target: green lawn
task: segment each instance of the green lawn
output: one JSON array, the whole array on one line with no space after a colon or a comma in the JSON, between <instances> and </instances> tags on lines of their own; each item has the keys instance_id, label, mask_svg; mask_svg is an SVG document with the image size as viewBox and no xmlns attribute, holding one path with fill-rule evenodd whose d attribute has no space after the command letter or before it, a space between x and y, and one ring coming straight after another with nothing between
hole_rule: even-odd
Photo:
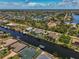
<instances>
[{"instance_id":1,"label":"green lawn","mask_svg":"<svg viewBox=\"0 0 79 59\"><path fill-rule=\"evenodd\" d=\"M11 59L19 59L19 55L15 55L15 56L8 58Z\"/></svg>"},{"instance_id":2,"label":"green lawn","mask_svg":"<svg viewBox=\"0 0 79 59\"><path fill-rule=\"evenodd\" d=\"M35 52L34 59L36 59L36 57L38 57L41 53L41 52L40 48L36 48Z\"/></svg>"},{"instance_id":3,"label":"green lawn","mask_svg":"<svg viewBox=\"0 0 79 59\"><path fill-rule=\"evenodd\" d=\"M65 44L69 44L69 43L71 39L71 37L67 35L64 34L60 36L62 37L59 38L59 41Z\"/></svg>"},{"instance_id":4,"label":"green lawn","mask_svg":"<svg viewBox=\"0 0 79 59\"><path fill-rule=\"evenodd\" d=\"M1 59L7 55L9 54L9 53L8 49L3 49L5 50L0 51L0 59Z\"/></svg>"}]
</instances>

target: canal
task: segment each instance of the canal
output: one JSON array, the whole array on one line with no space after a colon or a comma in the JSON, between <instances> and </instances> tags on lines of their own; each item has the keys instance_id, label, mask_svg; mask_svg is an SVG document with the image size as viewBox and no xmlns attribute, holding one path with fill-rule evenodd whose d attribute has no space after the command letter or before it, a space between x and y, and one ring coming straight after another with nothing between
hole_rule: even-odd
<instances>
[{"instance_id":1,"label":"canal","mask_svg":"<svg viewBox=\"0 0 79 59\"><path fill-rule=\"evenodd\" d=\"M52 53L56 53L60 56L71 58L70 57L77 59L79 59L79 52L77 52L73 50L66 48L56 44L52 43L49 42L38 38L36 38L27 34L24 34L20 32L18 32L14 30L8 29L9 28L0 27L0 30L6 32L10 33L13 37L18 38L17 40L21 40L22 41L30 44L40 48L41 49L48 52L49 53L54 54Z\"/></svg>"},{"instance_id":2,"label":"canal","mask_svg":"<svg viewBox=\"0 0 79 59\"><path fill-rule=\"evenodd\" d=\"M79 24L79 14L75 14L71 15L73 16L73 22L71 23Z\"/></svg>"}]
</instances>

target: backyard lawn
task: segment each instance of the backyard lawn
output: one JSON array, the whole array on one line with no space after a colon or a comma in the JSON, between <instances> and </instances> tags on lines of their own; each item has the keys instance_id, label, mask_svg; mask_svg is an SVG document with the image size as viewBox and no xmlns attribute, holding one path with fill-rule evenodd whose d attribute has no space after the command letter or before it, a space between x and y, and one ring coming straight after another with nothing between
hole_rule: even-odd
<instances>
[{"instance_id":1,"label":"backyard lawn","mask_svg":"<svg viewBox=\"0 0 79 59\"><path fill-rule=\"evenodd\" d=\"M19 59L19 55L15 55L15 56L8 58L11 59Z\"/></svg>"},{"instance_id":2,"label":"backyard lawn","mask_svg":"<svg viewBox=\"0 0 79 59\"><path fill-rule=\"evenodd\" d=\"M63 35L65 34L61 35L61 38L60 36L59 41L65 44L69 44L69 43L71 39L71 37L67 35Z\"/></svg>"},{"instance_id":3,"label":"backyard lawn","mask_svg":"<svg viewBox=\"0 0 79 59\"><path fill-rule=\"evenodd\" d=\"M7 49L3 49L5 50L1 50L0 53L0 59L1 59L7 55L9 54L9 50Z\"/></svg>"}]
</instances>

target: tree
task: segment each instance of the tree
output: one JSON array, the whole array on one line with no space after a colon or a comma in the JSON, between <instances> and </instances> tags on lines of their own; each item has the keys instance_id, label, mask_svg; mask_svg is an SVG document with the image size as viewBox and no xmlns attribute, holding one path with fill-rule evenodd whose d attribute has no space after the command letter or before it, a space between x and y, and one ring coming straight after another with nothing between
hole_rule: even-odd
<instances>
[{"instance_id":1,"label":"tree","mask_svg":"<svg viewBox=\"0 0 79 59\"><path fill-rule=\"evenodd\" d=\"M60 36L59 41L65 44L69 44L71 37L67 35L63 34L62 36L61 34L61 38Z\"/></svg>"}]
</instances>

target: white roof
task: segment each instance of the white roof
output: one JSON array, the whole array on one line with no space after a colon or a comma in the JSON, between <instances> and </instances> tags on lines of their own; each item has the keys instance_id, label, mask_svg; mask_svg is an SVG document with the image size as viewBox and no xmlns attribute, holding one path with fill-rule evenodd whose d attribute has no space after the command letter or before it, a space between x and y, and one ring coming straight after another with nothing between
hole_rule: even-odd
<instances>
[{"instance_id":1,"label":"white roof","mask_svg":"<svg viewBox=\"0 0 79 59\"><path fill-rule=\"evenodd\" d=\"M36 28L33 30L35 33L42 33L46 30Z\"/></svg>"},{"instance_id":2,"label":"white roof","mask_svg":"<svg viewBox=\"0 0 79 59\"><path fill-rule=\"evenodd\" d=\"M28 27L28 28L25 29L27 30L32 30L32 27Z\"/></svg>"},{"instance_id":3,"label":"white roof","mask_svg":"<svg viewBox=\"0 0 79 59\"><path fill-rule=\"evenodd\" d=\"M12 26L15 26L19 24L14 23L10 23L6 25Z\"/></svg>"}]
</instances>

